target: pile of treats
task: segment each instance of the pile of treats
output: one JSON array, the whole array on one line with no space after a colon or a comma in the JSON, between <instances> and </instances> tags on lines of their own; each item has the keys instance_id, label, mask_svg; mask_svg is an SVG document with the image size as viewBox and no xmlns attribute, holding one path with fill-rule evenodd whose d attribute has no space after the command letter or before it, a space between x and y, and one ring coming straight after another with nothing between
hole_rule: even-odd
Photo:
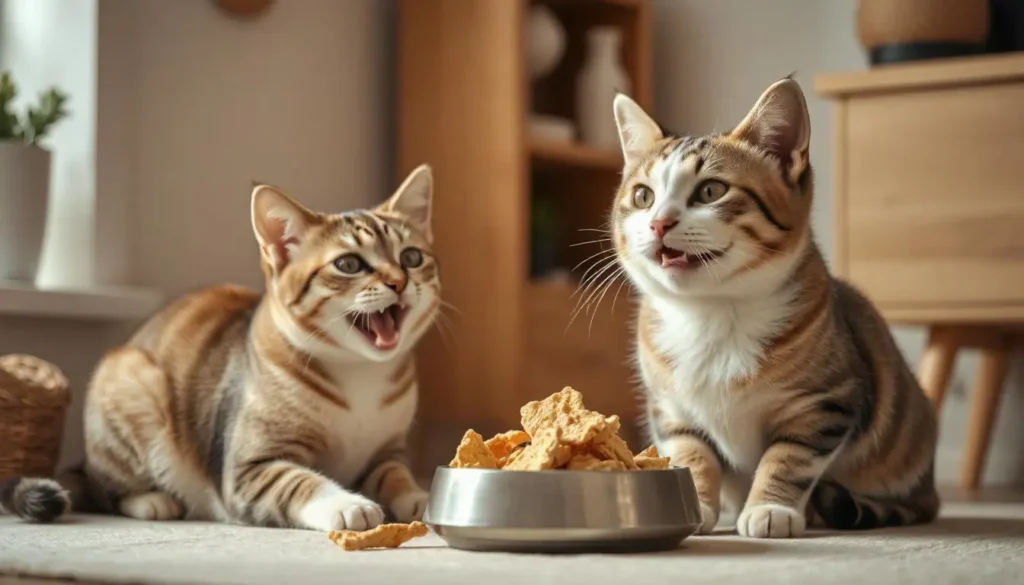
<instances>
[{"instance_id":1,"label":"pile of treats","mask_svg":"<svg viewBox=\"0 0 1024 585\"><path fill-rule=\"evenodd\" d=\"M581 393L570 387L566 387L541 401L531 401L521 408L521 423L524 430L512 430L497 435L485 441L480 434L471 429L466 432L449 466L455 468L477 468L516 471L535 471L561 469L583 471L626 471L668 469L670 458L660 457L654 445L635 455L619 435L620 421L618 416L608 417L585 408Z\"/></svg>"},{"instance_id":2,"label":"pile of treats","mask_svg":"<svg viewBox=\"0 0 1024 585\"><path fill-rule=\"evenodd\" d=\"M660 457L653 445L636 455L632 454L624 440L618 434L621 424L618 416L608 417L585 408L581 393L569 386L543 400L530 402L521 408L521 422L524 430L511 430L484 441L481 435L471 429L466 432L449 467L456 468L477 468L516 471L537 471L558 469L585 471L631 471L668 469L669 457ZM329 539L342 549L351 551L372 548L397 548L410 539L427 535L427 527L419 521L408 524L384 524L368 531L339 530L329 533Z\"/></svg>"},{"instance_id":3,"label":"pile of treats","mask_svg":"<svg viewBox=\"0 0 1024 585\"><path fill-rule=\"evenodd\" d=\"M396 548L413 538L425 536L428 532L426 525L417 520L407 524L403 523L395 523L383 524L366 531L338 530L332 531L328 534L328 538L343 550L350 551L374 548Z\"/></svg>"}]
</instances>

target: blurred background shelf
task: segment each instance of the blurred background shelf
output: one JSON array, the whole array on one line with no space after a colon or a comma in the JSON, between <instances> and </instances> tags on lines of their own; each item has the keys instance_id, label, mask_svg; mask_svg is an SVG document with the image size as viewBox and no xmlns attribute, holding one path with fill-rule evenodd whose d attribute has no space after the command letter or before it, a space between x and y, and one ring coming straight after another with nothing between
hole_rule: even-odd
<instances>
[{"instance_id":1,"label":"blurred background shelf","mask_svg":"<svg viewBox=\"0 0 1024 585\"><path fill-rule=\"evenodd\" d=\"M601 149L574 142L561 142L533 138L530 142L530 155L533 163L539 167L550 168L562 167L620 172L624 163L620 152Z\"/></svg>"},{"instance_id":2,"label":"blurred background shelf","mask_svg":"<svg viewBox=\"0 0 1024 585\"><path fill-rule=\"evenodd\" d=\"M437 194L434 204L435 251L444 259L443 294L460 312L452 315L455 343L445 344L437 333L420 345L419 358L421 396L413 459L420 477L429 477L434 466L447 464L466 428L486 434L520 427L520 406L571 385L583 393L587 405L608 415L620 415L630 446L643 449L637 423L641 413L629 360L632 348L630 287L613 278L601 306L572 318L579 295L574 296L580 278L595 261L611 261L605 222L621 177L622 161L617 143L595 147L585 135L576 90L589 57L595 55L593 31L600 27L613 27L621 39L616 56L630 83L628 94L645 107L651 108L651 5L645 0L518 0L487 2L472 0L400 0L398 22L398 177L427 160L434 168ZM535 75L527 44L531 12L541 5L564 32L563 57L542 75ZM574 127L571 139L542 138L531 128L539 116L559 119ZM589 104L614 124L611 93L606 102ZM613 312L613 294L621 290Z\"/></svg>"},{"instance_id":3,"label":"blurred background shelf","mask_svg":"<svg viewBox=\"0 0 1024 585\"><path fill-rule=\"evenodd\" d=\"M130 321L145 317L158 308L164 300L158 292L147 289L112 287L88 289L54 288L40 288L27 284L0 280L0 315L54 318L97 321Z\"/></svg>"}]
</instances>

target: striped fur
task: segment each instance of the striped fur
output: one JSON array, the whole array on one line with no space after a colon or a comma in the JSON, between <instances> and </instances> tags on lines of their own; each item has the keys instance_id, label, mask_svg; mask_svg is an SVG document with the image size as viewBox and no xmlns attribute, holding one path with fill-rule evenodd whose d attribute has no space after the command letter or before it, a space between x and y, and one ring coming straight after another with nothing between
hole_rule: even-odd
<instances>
[{"instance_id":1,"label":"striped fur","mask_svg":"<svg viewBox=\"0 0 1024 585\"><path fill-rule=\"evenodd\" d=\"M640 107L624 95L616 98L615 111L626 161L622 183L611 212L612 237L619 262L641 294L636 337L636 363L646 392L648 428L659 450L694 472L705 518L704 533L714 528L724 502L739 511L738 532L750 537L793 537L804 533L810 515L835 528L866 528L931 521L940 506L932 481L937 417L902 357L883 319L868 300L850 285L830 275L812 236L810 221L814 181L808 153L810 124L802 89L787 77L766 90L745 119L730 133L696 137L668 137Z\"/></svg>"},{"instance_id":2,"label":"striped fur","mask_svg":"<svg viewBox=\"0 0 1024 585\"><path fill-rule=\"evenodd\" d=\"M433 185L429 167L417 168L390 199L375 209L335 214L313 213L275 188L258 184L253 191L252 218L266 281L265 295L227 284L187 294L152 316L124 345L108 353L95 370L85 401L85 474L93 502L100 510L145 519L189 518L319 530L371 528L389 517L405 522L421 518L427 495L415 482L404 461L405 441L418 402L413 347L433 321L440 303L439 266L431 251L430 211ZM45 480L18 480L25 490L52 489L54 484ZM41 514L26 514L38 520L54 516L54 505L45 505Z\"/></svg>"}]
</instances>

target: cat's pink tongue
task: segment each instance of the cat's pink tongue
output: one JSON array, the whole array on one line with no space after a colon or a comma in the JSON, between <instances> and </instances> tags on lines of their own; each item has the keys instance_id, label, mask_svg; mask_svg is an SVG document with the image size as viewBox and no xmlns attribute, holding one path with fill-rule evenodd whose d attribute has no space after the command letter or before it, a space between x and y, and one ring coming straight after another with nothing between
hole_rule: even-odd
<instances>
[{"instance_id":1,"label":"cat's pink tongue","mask_svg":"<svg viewBox=\"0 0 1024 585\"><path fill-rule=\"evenodd\" d=\"M373 332L376 337L374 344L378 349L392 349L398 344L398 334L395 321L390 311L372 313L369 318L369 329Z\"/></svg>"}]
</instances>

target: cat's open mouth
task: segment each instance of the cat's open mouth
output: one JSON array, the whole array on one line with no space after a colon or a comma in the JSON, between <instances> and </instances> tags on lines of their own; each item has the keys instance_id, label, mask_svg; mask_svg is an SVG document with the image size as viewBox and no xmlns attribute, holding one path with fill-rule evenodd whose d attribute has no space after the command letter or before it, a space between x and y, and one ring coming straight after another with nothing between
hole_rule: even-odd
<instances>
[{"instance_id":1,"label":"cat's open mouth","mask_svg":"<svg viewBox=\"0 0 1024 585\"><path fill-rule=\"evenodd\" d=\"M408 307L403 304L395 303L380 311L351 313L347 315L350 324L362 334L375 348L385 351L395 348L399 343L401 326L408 311Z\"/></svg>"},{"instance_id":2,"label":"cat's open mouth","mask_svg":"<svg viewBox=\"0 0 1024 585\"><path fill-rule=\"evenodd\" d=\"M677 268L688 269L695 268L707 265L724 255L728 251L729 247L719 250L707 250L696 253L673 249L663 245L658 251L657 257L660 259L662 268Z\"/></svg>"}]
</instances>

